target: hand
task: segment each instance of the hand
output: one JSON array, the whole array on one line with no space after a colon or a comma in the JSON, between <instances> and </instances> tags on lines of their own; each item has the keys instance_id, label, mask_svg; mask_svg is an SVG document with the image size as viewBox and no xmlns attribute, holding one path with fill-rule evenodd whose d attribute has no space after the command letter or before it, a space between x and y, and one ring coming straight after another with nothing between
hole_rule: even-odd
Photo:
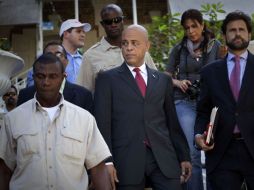
<instances>
[{"instance_id":1,"label":"hand","mask_svg":"<svg viewBox=\"0 0 254 190\"><path fill-rule=\"evenodd\" d=\"M195 137L195 141L196 145L202 149L204 151L208 151L213 149L214 148L214 144L213 144L210 146L206 145L205 142L205 134L199 135L201 134L197 134Z\"/></svg>"},{"instance_id":2,"label":"hand","mask_svg":"<svg viewBox=\"0 0 254 190\"><path fill-rule=\"evenodd\" d=\"M203 52L201 48L200 48L196 50L194 50L194 51L197 57L197 58L201 58L203 53Z\"/></svg>"},{"instance_id":3,"label":"hand","mask_svg":"<svg viewBox=\"0 0 254 190\"><path fill-rule=\"evenodd\" d=\"M182 172L180 177L181 181L181 183L186 182L187 182L191 175L192 167L191 163L188 161L184 161L182 162L181 163L181 168Z\"/></svg>"},{"instance_id":4,"label":"hand","mask_svg":"<svg viewBox=\"0 0 254 190\"><path fill-rule=\"evenodd\" d=\"M117 172L114 166L115 165L106 165L107 167L108 173L109 171L111 181L112 189L115 190L116 190L115 182L117 182L118 184L119 181L117 177Z\"/></svg>"},{"instance_id":5,"label":"hand","mask_svg":"<svg viewBox=\"0 0 254 190\"><path fill-rule=\"evenodd\" d=\"M188 80L179 80L173 79L173 82L174 86L175 86L181 89L183 93L184 92L185 93L189 86L189 85L193 84Z\"/></svg>"}]
</instances>

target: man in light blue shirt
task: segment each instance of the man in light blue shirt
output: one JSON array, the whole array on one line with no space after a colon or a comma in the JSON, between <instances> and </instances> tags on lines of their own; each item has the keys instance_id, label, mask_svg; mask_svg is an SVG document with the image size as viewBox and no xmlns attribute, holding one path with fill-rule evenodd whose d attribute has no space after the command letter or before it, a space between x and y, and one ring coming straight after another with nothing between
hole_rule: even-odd
<instances>
[{"instance_id":1,"label":"man in light blue shirt","mask_svg":"<svg viewBox=\"0 0 254 190\"><path fill-rule=\"evenodd\" d=\"M68 82L75 83L80 67L82 63L82 55L78 52L78 48L82 48L84 46L85 38L85 33L91 30L91 25L88 23L82 23L80 22L76 19L69 19L65 21L61 24L59 35L62 41L62 44L67 52L67 56L69 63L66 68L67 78Z\"/></svg>"},{"instance_id":2,"label":"man in light blue shirt","mask_svg":"<svg viewBox=\"0 0 254 190\"><path fill-rule=\"evenodd\" d=\"M82 23L76 19L68 19L62 23L60 28L59 35L61 39L63 47L64 47L67 53L68 64L66 68L67 78L66 78L68 82L75 83L76 79L79 72L80 67L82 63L82 55L79 53L78 48L82 48L84 46L85 38L85 33L91 30L91 25L88 23ZM27 87L32 86L34 83L32 76L32 70L30 70L27 75Z\"/></svg>"},{"instance_id":3,"label":"man in light blue shirt","mask_svg":"<svg viewBox=\"0 0 254 190\"><path fill-rule=\"evenodd\" d=\"M28 71L27 76L26 87L29 87L34 85L33 74L33 72L32 68Z\"/></svg>"},{"instance_id":4,"label":"man in light blue shirt","mask_svg":"<svg viewBox=\"0 0 254 190\"><path fill-rule=\"evenodd\" d=\"M76 82L77 77L80 67L80 66L82 63L82 56L78 51L74 54L72 54L67 51L67 54L68 64L65 71L66 71L67 75L67 78L66 78L69 82L74 83Z\"/></svg>"}]
</instances>

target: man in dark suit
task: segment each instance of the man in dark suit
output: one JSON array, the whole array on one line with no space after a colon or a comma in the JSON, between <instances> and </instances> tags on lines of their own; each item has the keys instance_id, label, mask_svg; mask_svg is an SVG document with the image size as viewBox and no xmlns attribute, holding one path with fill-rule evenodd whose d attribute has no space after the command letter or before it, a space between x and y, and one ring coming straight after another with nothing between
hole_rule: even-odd
<instances>
[{"instance_id":1,"label":"man in dark suit","mask_svg":"<svg viewBox=\"0 0 254 190\"><path fill-rule=\"evenodd\" d=\"M69 82L66 80L64 80L60 91L62 91L64 96L64 99L74 104L87 110L91 113L92 113L93 107L93 100L91 92L85 88L79 85L73 84ZM53 42L48 43L45 47L43 51L43 53L52 53L59 57L65 68L68 63L66 51L65 50L61 43L53 41ZM35 88L36 87L32 86L21 90L19 93L17 105L20 105L25 102L33 98L34 98L35 90Z\"/></svg>"},{"instance_id":2,"label":"man in dark suit","mask_svg":"<svg viewBox=\"0 0 254 190\"><path fill-rule=\"evenodd\" d=\"M172 88L172 81L170 77L165 74L149 68L144 62L144 57L150 46L146 29L139 25L131 25L122 33L122 51L125 61L121 66L111 70L99 73L96 83L94 101L95 99L95 116L100 130L112 153L112 163L107 163L110 174L115 181L119 181L117 185L117 190L140 190L144 189L146 179L149 179L154 190L164 190L168 189L181 190L180 179L180 175L186 181L190 177L191 169L189 150L187 142L178 122L173 101Z\"/></svg>"},{"instance_id":3,"label":"man in dark suit","mask_svg":"<svg viewBox=\"0 0 254 190\"><path fill-rule=\"evenodd\" d=\"M241 184L245 181L249 190L254 190L254 110L254 90L253 86L254 76L254 55L247 51L248 44L251 38L251 18L242 12L237 11L228 14L222 24L222 30L228 49L228 54L224 59L215 61L204 68L201 73L201 93L197 108L197 116L195 128L195 139L197 146L206 151L206 163L208 178L211 184L213 190L240 190ZM205 136L204 132L209 121L211 110L214 106L218 107L219 116L214 137L214 144L210 146L205 144Z\"/></svg>"}]
</instances>

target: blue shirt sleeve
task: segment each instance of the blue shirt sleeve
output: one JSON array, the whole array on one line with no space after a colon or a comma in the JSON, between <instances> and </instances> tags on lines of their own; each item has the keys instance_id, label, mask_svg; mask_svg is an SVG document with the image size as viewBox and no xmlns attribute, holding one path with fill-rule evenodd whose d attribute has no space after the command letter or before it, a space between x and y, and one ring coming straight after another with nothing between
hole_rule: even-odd
<instances>
[{"instance_id":1,"label":"blue shirt sleeve","mask_svg":"<svg viewBox=\"0 0 254 190\"><path fill-rule=\"evenodd\" d=\"M27 73L27 82L26 87L29 87L34 85L33 74L33 70L32 69L28 71L30 72Z\"/></svg>"}]
</instances>

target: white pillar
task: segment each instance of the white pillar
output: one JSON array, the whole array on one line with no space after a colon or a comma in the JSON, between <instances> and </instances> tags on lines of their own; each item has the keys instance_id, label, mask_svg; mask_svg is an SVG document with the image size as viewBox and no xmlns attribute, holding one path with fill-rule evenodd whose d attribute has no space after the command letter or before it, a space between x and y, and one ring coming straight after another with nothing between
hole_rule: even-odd
<instances>
[{"instance_id":1,"label":"white pillar","mask_svg":"<svg viewBox=\"0 0 254 190\"><path fill-rule=\"evenodd\" d=\"M133 19L133 24L138 24L137 17L137 11L136 0L132 0L132 5Z\"/></svg>"},{"instance_id":2,"label":"white pillar","mask_svg":"<svg viewBox=\"0 0 254 190\"><path fill-rule=\"evenodd\" d=\"M167 9L168 13L172 13L171 12L170 0L167 0Z\"/></svg>"},{"instance_id":3,"label":"white pillar","mask_svg":"<svg viewBox=\"0 0 254 190\"><path fill-rule=\"evenodd\" d=\"M37 57L42 54L43 50L43 3L42 1L38 1L39 5L39 22L36 26L36 30L38 35L37 36L37 49L36 53Z\"/></svg>"},{"instance_id":4,"label":"white pillar","mask_svg":"<svg viewBox=\"0 0 254 190\"><path fill-rule=\"evenodd\" d=\"M74 0L75 6L74 4L75 10L74 9L75 12L75 19L78 19L79 21L79 7L78 0Z\"/></svg>"}]
</instances>

